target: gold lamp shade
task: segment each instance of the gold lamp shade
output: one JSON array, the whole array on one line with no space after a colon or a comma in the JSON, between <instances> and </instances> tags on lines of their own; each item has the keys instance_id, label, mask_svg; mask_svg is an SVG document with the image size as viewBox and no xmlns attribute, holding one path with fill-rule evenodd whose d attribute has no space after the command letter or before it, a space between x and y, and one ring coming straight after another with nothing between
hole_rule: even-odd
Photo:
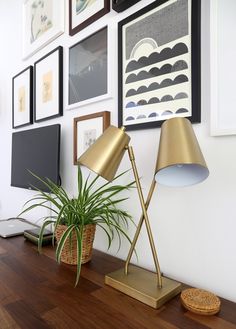
<instances>
[{"instance_id":1,"label":"gold lamp shade","mask_svg":"<svg viewBox=\"0 0 236 329\"><path fill-rule=\"evenodd\" d=\"M114 177L128 145L130 140L130 138L125 132L123 128L117 128L113 126L109 126L105 131L94 143L78 160L78 163L85 166L91 170L95 172L110 182Z\"/></svg>"},{"instance_id":2,"label":"gold lamp shade","mask_svg":"<svg viewBox=\"0 0 236 329\"><path fill-rule=\"evenodd\" d=\"M169 186L176 187L187 186L196 184L204 180L208 177L209 173L207 166L190 122L187 118L177 117L168 120L164 122L161 129L161 133L155 178L158 183Z\"/></svg>"}]
</instances>

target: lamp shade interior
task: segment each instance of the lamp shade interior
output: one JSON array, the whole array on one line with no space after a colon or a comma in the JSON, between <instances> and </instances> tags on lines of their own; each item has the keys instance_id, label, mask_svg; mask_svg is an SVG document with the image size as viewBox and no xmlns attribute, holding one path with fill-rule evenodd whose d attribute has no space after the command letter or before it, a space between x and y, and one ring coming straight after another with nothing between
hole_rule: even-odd
<instances>
[{"instance_id":1,"label":"lamp shade interior","mask_svg":"<svg viewBox=\"0 0 236 329\"><path fill-rule=\"evenodd\" d=\"M207 168L203 166L196 164L175 164L177 165L172 165L164 168L157 172L155 176L156 181L161 184L164 185L172 187L181 187L193 185L199 183L207 178L209 174L209 172Z\"/></svg>"}]
</instances>

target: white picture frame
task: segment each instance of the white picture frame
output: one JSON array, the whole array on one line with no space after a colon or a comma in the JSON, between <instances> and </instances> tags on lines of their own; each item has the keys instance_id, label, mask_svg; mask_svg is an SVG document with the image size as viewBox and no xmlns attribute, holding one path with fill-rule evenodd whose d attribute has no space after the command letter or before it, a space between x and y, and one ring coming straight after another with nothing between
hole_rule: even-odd
<instances>
[{"instance_id":1,"label":"white picture frame","mask_svg":"<svg viewBox=\"0 0 236 329\"><path fill-rule=\"evenodd\" d=\"M64 33L64 0L23 0L23 59L27 59L28 58L63 33Z\"/></svg>"},{"instance_id":2,"label":"white picture frame","mask_svg":"<svg viewBox=\"0 0 236 329\"><path fill-rule=\"evenodd\" d=\"M233 65L235 58L236 41L232 34L232 26L236 27L235 19L236 5L235 0L227 0L223 1L217 0L211 0L210 5L210 72L211 70L210 78L211 84L210 88L211 96L211 109L210 132L210 136L217 136L232 135L236 134L236 109L235 111L236 97L235 89L236 81L236 73Z\"/></svg>"},{"instance_id":3,"label":"white picture frame","mask_svg":"<svg viewBox=\"0 0 236 329\"><path fill-rule=\"evenodd\" d=\"M72 110L96 102L102 101L108 99L112 97L113 83L111 76L111 68L114 67L112 60L112 50L110 46L111 44L111 31L106 24L106 26L102 26L85 37L75 42L67 48L66 54L66 58L65 63L66 61L65 75L67 78L65 85L65 106L66 110ZM77 46L82 44L105 29L106 31L106 43L107 41L106 50L106 77L102 76L106 79L106 90L101 94L96 96L92 96L87 98L83 100L80 100L73 102L70 101L70 90L71 86L70 77L70 53L71 49ZM96 75L94 80L93 78L91 82L96 82ZM80 63L79 56L78 57L78 63ZM98 78L97 83L101 83ZM73 68L73 73L75 70Z\"/></svg>"}]
</instances>

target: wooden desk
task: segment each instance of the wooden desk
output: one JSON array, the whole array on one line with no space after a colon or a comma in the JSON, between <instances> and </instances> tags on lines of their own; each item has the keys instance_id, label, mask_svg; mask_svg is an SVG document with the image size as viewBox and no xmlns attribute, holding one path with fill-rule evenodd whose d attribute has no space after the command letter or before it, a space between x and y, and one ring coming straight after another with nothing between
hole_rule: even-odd
<instances>
[{"instance_id":1,"label":"wooden desk","mask_svg":"<svg viewBox=\"0 0 236 329\"><path fill-rule=\"evenodd\" d=\"M54 252L49 248L45 248L45 255L39 255L34 245L24 241L23 237L17 237L6 239L0 239L0 329L44 329L48 328L65 329L142 329L205 329L209 328L216 329L236 329L236 304L222 299L222 307L220 313L216 316L203 316L195 315L183 309L177 296L157 311L109 287L104 285L104 275L123 266L123 262L115 258L94 250L92 261L83 266L79 285L75 288L73 287L75 278L75 267L66 265L59 265L53 260Z\"/></svg>"}]
</instances>

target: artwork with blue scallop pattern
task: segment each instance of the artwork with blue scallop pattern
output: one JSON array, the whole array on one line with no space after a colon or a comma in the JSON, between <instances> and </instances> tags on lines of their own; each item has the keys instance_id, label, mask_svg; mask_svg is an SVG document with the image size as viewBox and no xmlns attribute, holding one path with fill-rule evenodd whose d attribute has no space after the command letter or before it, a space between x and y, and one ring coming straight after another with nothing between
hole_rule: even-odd
<instances>
[{"instance_id":1,"label":"artwork with blue scallop pattern","mask_svg":"<svg viewBox=\"0 0 236 329\"><path fill-rule=\"evenodd\" d=\"M145 124L154 122L161 122L166 119L177 116L192 117L192 111L192 4L193 0L169 0L160 5L152 4L137 13L136 18L129 20L128 18L119 24L119 33L121 33L121 43L122 49L119 55L122 65L121 82L122 88L120 88L119 103L119 126L124 125L128 129L136 129L145 128ZM195 4L200 0L194 0Z\"/></svg>"}]
</instances>

